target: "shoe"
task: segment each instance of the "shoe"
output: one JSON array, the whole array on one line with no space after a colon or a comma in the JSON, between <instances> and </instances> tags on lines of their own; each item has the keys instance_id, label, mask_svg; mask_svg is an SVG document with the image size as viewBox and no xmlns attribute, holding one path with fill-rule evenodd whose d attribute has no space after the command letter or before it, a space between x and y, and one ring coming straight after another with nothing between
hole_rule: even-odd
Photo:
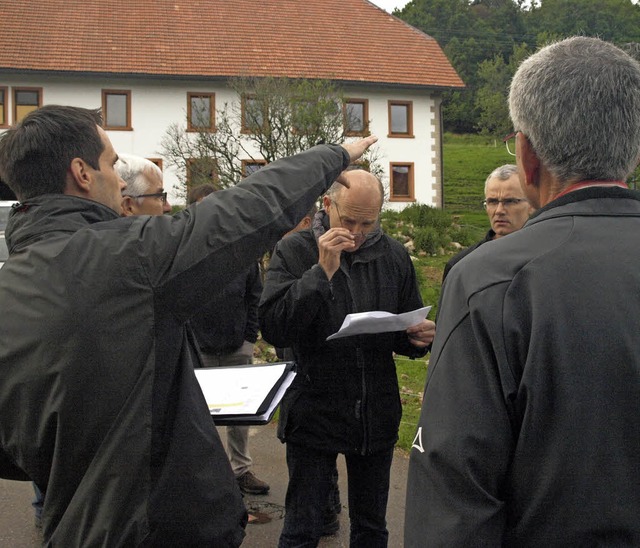
<instances>
[{"instance_id":1,"label":"shoe","mask_svg":"<svg viewBox=\"0 0 640 548\"><path fill-rule=\"evenodd\" d=\"M323 537L327 536L331 536L335 534L339 531L340 525L339 519L337 514L332 514L329 516L325 517L323 525L322 534Z\"/></svg>"},{"instance_id":2,"label":"shoe","mask_svg":"<svg viewBox=\"0 0 640 548\"><path fill-rule=\"evenodd\" d=\"M248 471L242 475L237 478L237 481L241 491L247 494L265 494L269 491L270 487L268 484L258 479L252 472Z\"/></svg>"}]
</instances>

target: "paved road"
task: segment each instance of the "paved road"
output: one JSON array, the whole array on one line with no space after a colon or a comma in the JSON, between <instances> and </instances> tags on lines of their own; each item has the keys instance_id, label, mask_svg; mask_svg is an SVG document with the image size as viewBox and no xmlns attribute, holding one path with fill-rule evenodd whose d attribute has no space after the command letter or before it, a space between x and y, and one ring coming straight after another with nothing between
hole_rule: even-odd
<instances>
[{"instance_id":1,"label":"paved road","mask_svg":"<svg viewBox=\"0 0 640 548\"><path fill-rule=\"evenodd\" d=\"M248 508L266 513L272 518L269 523L248 525L243 548L267 548L276 547L283 521L284 503L287 481L287 472L285 460L285 446L277 440L275 423L251 428L250 447L254 461L253 471L260 478L266 481L272 486L268 496L248 495L245 500ZM30 483L0 480L0 548L31 548L40 545L40 537L33 524L33 514L30 504L33 494ZM387 515L389 534L389 547L394 548L402 548L406 480L408 467L408 459L402 452L396 452L392 467L390 494ZM340 515L340 531L332 537L325 537L319 545L324 548L338 548L349 547L348 536L349 523L346 502L347 489L344 458L338 458L339 480L343 509ZM221 428L221 439L225 439L224 432Z\"/></svg>"}]
</instances>

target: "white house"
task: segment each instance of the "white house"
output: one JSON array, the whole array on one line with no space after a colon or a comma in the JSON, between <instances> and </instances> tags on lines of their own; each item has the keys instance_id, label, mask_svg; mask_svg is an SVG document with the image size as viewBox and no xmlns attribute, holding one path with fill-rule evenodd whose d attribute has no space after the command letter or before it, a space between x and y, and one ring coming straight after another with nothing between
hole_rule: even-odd
<instances>
[{"instance_id":1,"label":"white house","mask_svg":"<svg viewBox=\"0 0 640 548\"><path fill-rule=\"evenodd\" d=\"M176 201L177 174L161 156L160 140L171 123L186 123L191 104L209 108L212 113L226 103L240 100L225 84L232 76L316 78L335 80L345 93L354 136L368 132L378 136L378 157L385 171L384 183L388 185L389 207L399 209L413 202L442 206L441 119L441 92L464 86L435 40L365 0L204 0L197 2L190 0L34 0L28 3L4 1L0 6L0 131L20 120L25 114L43 104L64 104L103 109L105 128L117 151L141 155L157 161L165 171L165 188Z\"/></svg>"}]
</instances>

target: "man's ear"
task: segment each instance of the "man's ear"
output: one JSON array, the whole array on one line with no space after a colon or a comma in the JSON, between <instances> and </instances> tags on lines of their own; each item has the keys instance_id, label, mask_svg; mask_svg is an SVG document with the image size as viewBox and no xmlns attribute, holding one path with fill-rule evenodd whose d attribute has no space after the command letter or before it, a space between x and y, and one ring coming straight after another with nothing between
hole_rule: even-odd
<instances>
[{"instance_id":1,"label":"man's ear","mask_svg":"<svg viewBox=\"0 0 640 548\"><path fill-rule=\"evenodd\" d=\"M517 142L516 144L518 157L525 177L525 186L539 186L540 172L540 161L535 150L531 144L527 136L523 133L519 131L517 138Z\"/></svg>"},{"instance_id":2,"label":"man's ear","mask_svg":"<svg viewBox=\"0 0 640 548\"><path fill-rule=\"evenodd\" d=\"M82 158L75 158L71 161L67 176L67 193L82 196L90 193L91 184L93 180L91 172L89 170L89 166Z\"/></svg>"},{"instance_id":3,"label":"man's ear","mask_svg":"<svg viewBox=\"0 0 640 548\"><path fill-rule=\"evenodd\" d=\"M326 195L324 196L323 197L323 206L325 210L331 205L331 199L329 198L330 197Z\"/></svg>"},{"instance_id":4,"label":"man's ear","mask_svg":"<svg viewBox=\"0 0 640 548\"><path fill-rule=\"evenodd\" d=\"M122 216L132 216L136 215L137 209L137 205L134 197L128 196L124 196L122 202Z\"/></svg>"},{"instance_id":5,"label":"man's ear","mask_svg":"<svg viewBox=\"0 0 640 548\"><path fill-rule=\"evenodd\" d=\"M311 225L311 219L309 216L305 216L301 221L299 224L300 228L302 229L306 229L310 227Z\"/></svg>"}]
</instances>

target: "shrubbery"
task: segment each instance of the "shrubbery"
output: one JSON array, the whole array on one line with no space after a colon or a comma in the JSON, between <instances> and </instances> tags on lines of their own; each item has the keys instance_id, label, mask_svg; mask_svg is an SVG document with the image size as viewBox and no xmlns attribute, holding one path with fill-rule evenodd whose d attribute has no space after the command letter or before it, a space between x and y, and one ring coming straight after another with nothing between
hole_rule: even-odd
<instances>
[{"instance_id":1,"label":"shrubbery","mask_svg":"<svg viewBox=\"0 0 640 548\"><path fill-rule=\"evenodd\" d=\"M453 222L453 216L446 211L422 204L413 204L400 211L387 210L382 213L381 222L386 233L405 244L409 241L413 241L413 248L416 253L423 252L430 255L435 255L450 247L451 242L456 242L465 247L475 242L478 238L475 230L459 226Z\"/></svg>"}]
</instances>

